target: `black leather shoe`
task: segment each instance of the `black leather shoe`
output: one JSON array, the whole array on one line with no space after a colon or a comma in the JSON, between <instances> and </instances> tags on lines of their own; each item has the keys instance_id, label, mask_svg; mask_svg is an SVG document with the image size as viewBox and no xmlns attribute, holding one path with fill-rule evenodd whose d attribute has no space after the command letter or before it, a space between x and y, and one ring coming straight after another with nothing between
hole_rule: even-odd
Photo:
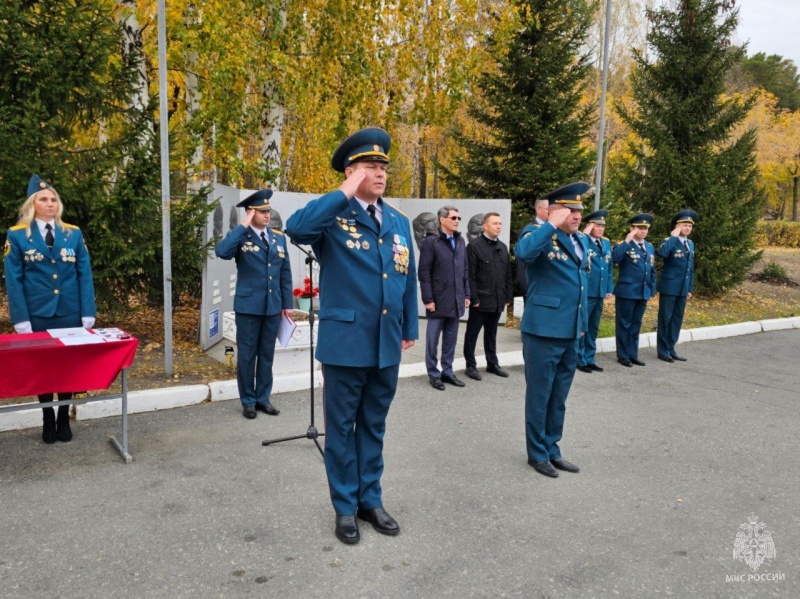
<instances>
[{"instance_id":1,"label":"black leather shoe","mask_svg":"<svg viewBox=\"0 0 800 599\"><path fill-rule=\"evenodd\" d=\"M675 354L672 354L671 357L674 361L679 361L683 362L687 361L687 359L682 357Z\"/></svg>"},{"instance_id":2,"label":"black leather shoe","mask_svg":"<svg viewBox=\"0 0 800 599\"><path fill-rule=\"evenodd\" d=\"M531 466L539 473L549 477L555 478L559 476L558 472L554 468L549 461L537 462L532 460L528 460L528 464Z\"/></svg>"},{"instance_id":3,"label":"black leather shoe","mask_svg":"<svg viewBox=\"0 0 800 599\"><path fill-rule=\"evenodd\" d=\"M70 426L68 411L59 411L56 426L56 435L59 441L65 442L69 442L72 440L73 436Z\"/></svg>"},{"instance_id":4,"label":"black leather shoe","mask_svg":"<svg viewBox=\"0 0 800 599\"><path fill-rule=\"evenodd\" d=\"M459 379L457 377L455 374L451 375L441 374L441 381L458 387L465 387L465 383Z\"/></svg>"},{"instance_id":5,"label":"black leather shoe","mask_svg":"<svg viewBox=\"0 0 800 599\"><path fill-rule=\"evenodd\" d=\"M633 364L640 366L645 366L645 362L641 361L636 358L630 358L630 362Z\"/></svg>"},{"instance_id":6,"label":"black leather shoe","mask_svg":"<svg viewBox=\"0 0 800 599\"><path fill-rule=\"evenodd\" d=\"M550 462L555 468L568 472L575 473L579 473L579 467L562 458L557 458L555 459L551 459Z\"/></svg>"},{"instance_id":7,"label":"black leather shoe","mask_svg":"<svg viewBox=\"0 0 800 599\"><path fill-rule=\"evenodd\" d=\"M497 365L488 365L486 369L487 373L491 373L504 378L506 378L510 375L506 371Z\"/></svg>"},{"instance_id":8,"label":"black leather shoe","mask_svg":"<svg viewBox=\"0 0 800 599\"><path fill-rule=\"evenodd\" d=\"M476 367L467 367L465 371L466 376L474 380L478 381L482 380L482 376L479 372Z\"/></svg>"},{"instance_id":9,"label":"black leather shoe","mask_svg":"<svg viewBox=\"0 0 800 599\"><path fill-rule=\"evenodd\" d=\"M593 369L588 365L578 365L576 368L582 372L587 373L592 373Z\"/></svg>"},{"instance_id":10,"label":"black leather shoe","mask_svg":"<svg viewBox=\"0 0 800 599\"><path fill-rule=\"evenodd\" d=\"M603 368L598 366L595 364L588 364L589 368L596 372L603 372L604 370Z\"/></svg>"},{"instance_id":11,"label":"black leather shoe","mask_svg":"<svg viewBox=\"0 0 800 599\"><path fill-rule=\"evenodd\" d=\"M268 403L264 405L260 404L257 404L255 409L269 415L276 416L281 412L270 403Z\"/></svg>"},{"instance_id":12,"label":"black leather shoe","mask_svg":"<svg viewBox=\"0 0 800 599\"><path fill-rule=\"evenodd\" d=\"M429 381L431 386L436 389L442 391L440 390L445 390L445 386L441 378L439 378L429 377Z\"/></svg>"},{"instance_id":13,"label":"black leather shoe","mask_svg":"<svg viewBox=\"0 0 800 599\"><path fill-rule=\"evenodd\" d=\"M624 366L628 367L632 367L633 365L630 359L618 359L618 362Z\"/></svg>"},{"instance_id":14,"label":"black leather shoe","mask_svg":"<svg viewBox=\"0 0 800 599\"><path fill-rule=\"evenodd\" d=\"M368 509L358 508L356 515L359 518L370 523L376 531L382 534L392 536L396 535L401 531L398 524L387 512L383 507L369 510Z\"/></svg>"},{"instance_id":15,"label":"black leather shoe","mask_svg":"<svg viewBox=\"0 0 800 599\"><path fill-rule=\"evenodd\" d=\"M250 419L254 419L258 416L257 415L255 407L248 407L243 409L243 414L245 418Z\"/></svg>"},{"instance_id":16,"label":"black leather shoe","mask_svg":"<svg viewBox=\"0 0 800 599\"><path fill-rule=\"evenodd\" d=\"M55 443L57 439L57 435L56 424L54 417L52 420L45 420L43 426L42 439L45 444L51 444Z\"/></svg>"},{"instance_id":17,"label":"black leather shoe","mask_svg":"<svg viewBox=\"0 0 800 599\"><path fill-rule=\"evenodd\" d=\"M336 518L335 535L343 543L352 545L358 543L360 539L360 535L358 526L355 515L337 515Z\"/></svg>"},{"instance_id":18,"label":"black leather shoe","mask_svg":"<svg viewBox=\"0 0 800 599\"><path fill-rule=\"evenodd\" d=\"M658 355L658 359L669 363L673 363L675 360L671 357L670 356Z\"/></svg>"}]
</instances>

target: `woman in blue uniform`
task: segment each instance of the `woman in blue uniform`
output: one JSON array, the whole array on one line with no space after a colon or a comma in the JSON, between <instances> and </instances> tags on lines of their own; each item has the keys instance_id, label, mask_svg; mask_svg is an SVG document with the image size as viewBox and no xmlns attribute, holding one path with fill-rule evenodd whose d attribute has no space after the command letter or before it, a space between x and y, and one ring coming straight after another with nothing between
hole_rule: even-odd
<instances>
[{"instance_id":1,"label":"woman in blue uniform","mask_svg":"<svg viewBox=\"0 0 800 599\"><path fill-rule=\"evenodd\" d=\"M90 259L80 229L62 221L63 205L56 190L35 174L28 183L27 199L19 209L19 222L8 230L4 251L5 278L11 320L17 333L23 334L57 328L78 327L92 328L95 321L96 311ZM68 442L73 438L69 422L69 405L60 405L57 417L52 407L43 408L43 442L51 444L57 440ZM52 402L53 393L38 396L40 402ZM59 400L72 399L73 392L58 393Z\"/></svg>"}]
</instances>

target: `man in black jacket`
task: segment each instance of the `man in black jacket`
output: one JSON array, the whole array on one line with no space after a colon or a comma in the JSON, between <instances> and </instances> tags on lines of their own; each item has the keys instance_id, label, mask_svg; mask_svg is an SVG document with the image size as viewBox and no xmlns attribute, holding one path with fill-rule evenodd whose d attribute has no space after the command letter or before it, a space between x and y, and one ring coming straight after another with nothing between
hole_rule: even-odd
<instances>
[{"instance_id":1,"label":"man in black jacket","mask_svg":"<svg viewBox=\"0 0 800 599\"><path fill-rule=\"evenodd\" d=\"M452 368L458 334L459 320L470 303L466 245L458 229L461 218L456 207L444 206L438 212L439 228L434 232L430 232L421 244L418 271L422 299L426 309L427 322L426 341L426 365L430 383L436 390L445 390L444 382L463 388L464 383L457 378ZM440 334L442 339L441 373L437 367L438 359L438 345Z\"/></svg>"},{"instance_id":2,"label":"man in black jacket","mask_svg":"<svg viewBox=\"0 0 800 599\"><path fill-rule=\"evenodd\" d=\"M480 329L484 328L484 348L487 364L487 372L506 378L509 374L499 366L496 351L496 336L498 323L501 315L513 298L513 282L508 247L498 238L503 227L500 215L495 212L488 212L483 219L483 233L467 246L467 253L469 270L470 308L464 343L464 356L467 364L466 375L475 380L482 380L475 358L475 349Z\"/></svg>"}]
</instances>

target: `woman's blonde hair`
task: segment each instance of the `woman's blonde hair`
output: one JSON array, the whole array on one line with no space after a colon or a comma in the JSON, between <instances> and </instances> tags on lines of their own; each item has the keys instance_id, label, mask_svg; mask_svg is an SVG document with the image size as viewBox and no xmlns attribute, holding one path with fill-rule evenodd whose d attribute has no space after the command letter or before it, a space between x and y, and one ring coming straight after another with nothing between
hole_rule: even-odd
<instances>
[{"instance_id":1,"label":"woman's blonde hair","mask_svg":"<svg viewBox=\"0 0 800 599\"><path fill-rule=\"evenodd\" d=\"M63 204L58 193L54 188L50 187L39 191L29 196L19 209L19 216L18 225L24 225L26 229L26 235L29 236L31 227L35 217L35 209L34 202L38 195L46 191L50 191L56 196L57 202L57 211L54 219L57 226L68 235L71 231L65 227L61 217L63 213Z\"/></svg>"}]
</instances>

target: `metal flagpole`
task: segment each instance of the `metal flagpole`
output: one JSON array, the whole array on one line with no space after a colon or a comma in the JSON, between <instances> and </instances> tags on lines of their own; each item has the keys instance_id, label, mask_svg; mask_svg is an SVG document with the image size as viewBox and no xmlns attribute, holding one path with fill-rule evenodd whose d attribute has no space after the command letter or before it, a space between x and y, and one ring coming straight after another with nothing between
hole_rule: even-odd
<instances>
[{"instance_id":1,"label":"metal flagpole","mask_svg":"<svg viewBox=\"0 0 800 599\"><path fill-rule=\"evenodd\" d=\"M606 101L607 82L609 58L609 45L612 5L612 0L607 0L606 4L605 27L603 50L602 81L602 85L600 101L600 112L599 135L597 158L595 188L594 211L599 210L602 176L604 159L604 144Z\"/></svg>"},{"instance_id":2,"label":"metal flagpole","mask_svg":"<svg viewBox=\"0 0 800 599\"><path fill-rule=\"evenodd\" d=\"M171 260L170 207L169 145L168 132L167 85L166 34L165 0L158 0L157 10L158 30L159 84L159 103L161 170L162 235L163 251L164 311L165 365L165 373L169 376L173 375L172 354L172 283Z\"/></svg>"}]
</instances>

